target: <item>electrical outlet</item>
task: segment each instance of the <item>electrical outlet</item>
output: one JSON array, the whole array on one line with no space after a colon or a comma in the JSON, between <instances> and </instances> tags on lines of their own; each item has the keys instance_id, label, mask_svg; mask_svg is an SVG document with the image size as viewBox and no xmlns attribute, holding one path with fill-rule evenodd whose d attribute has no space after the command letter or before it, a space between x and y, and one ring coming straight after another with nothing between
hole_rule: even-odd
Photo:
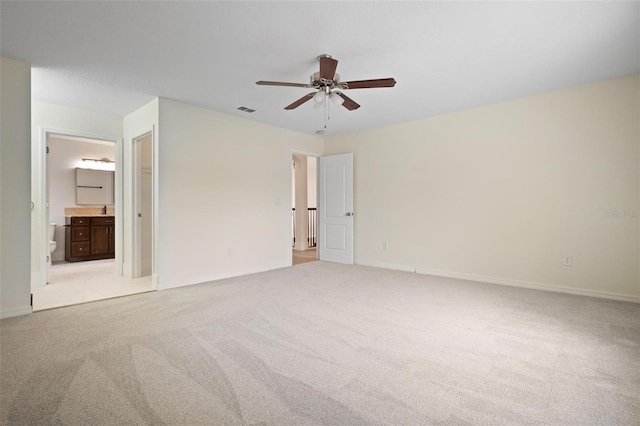
<instances>
[{"instance_id":1,"label":"electrical outlet","mask_svg":"<svg viewBox=\"0 0 640 426\"><path fill-rule=\"evenodd\" d=\"M232 256L232 250L233 249L229 248L227 250L227 256Z\"/></svg>"},{"instance_id":2,"label":"electrical outlet","mask_svg":"<svg viewBox=\"0 0 640 426\"><path fill-rule=\"evenodd\" d=\"M389 242L383 241L382 245L382 249L384 250L388 250L389 246L388 247L388 243Z\"/></svg>"},{"instance_id":3,"label":"electrical outlet","mask_svg":"<svg viewBox=\"0 0 640 426\"><path fill-rule=\"evenodd\" d=\"M572 266L572 258L571 256L567 256L563 258L563 265L566 266Z\"/></svg>"}]
</instances>

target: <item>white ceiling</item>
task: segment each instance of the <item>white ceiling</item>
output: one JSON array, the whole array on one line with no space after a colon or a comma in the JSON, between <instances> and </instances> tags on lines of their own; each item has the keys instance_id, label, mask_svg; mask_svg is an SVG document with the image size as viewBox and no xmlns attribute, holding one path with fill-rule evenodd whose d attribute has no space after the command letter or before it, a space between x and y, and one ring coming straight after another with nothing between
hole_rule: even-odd
<instances>
[{"instance_id":1,"label":"white ceiling","mask_svg":"<svg viewBox=\"0 0 640 426\"><path fill-rule=\"evenodd\" d=\"M255 86L257 79L307 83L310 75L319 68L315 57L326 52L339 60L338 71L343 81L393 77L398 81L395 88L353 90L344 92L363 106L359 110L333 109L327 131L328 135L418 119L529 95L640 72L640 2L324 2L183 2L19 2L1 1L0 43L2 55L27 61L33 65L33 96L35 100L125 115L158 96L310 134L324 126L323 112L308 103L290 112L282 108L310 91L303 88ZM248 114L234 110L239 104L258 110Z\"/></svg>"}]
</instances>

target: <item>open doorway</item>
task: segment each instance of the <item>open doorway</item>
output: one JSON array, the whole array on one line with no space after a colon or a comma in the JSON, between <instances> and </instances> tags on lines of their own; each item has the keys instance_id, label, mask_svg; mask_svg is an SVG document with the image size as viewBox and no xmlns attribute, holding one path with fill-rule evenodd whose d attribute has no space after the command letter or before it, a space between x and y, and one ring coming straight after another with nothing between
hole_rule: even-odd
<instances>
[{"instance_id":1,"label":"open doorway","mask_svg":"<svg viewBox=\"0 0 640 426\"><path fill-rule=\"evenodd\" d=\"M60 277L56 275L55 266L60 264L87 261L86 267L96 266L95 260L115 259L115 234L109 226L115 224L115 142L55 134L49 134L47 138L47 168L48 176L46 188L49 208L49 238L50 254L47 284L59 283ZM103 228L95 229L93 236L100 239L92 250L89 245L92 227L89 219L81 219L75 235L70 235L68 239L65 231L77 229L71 223L71 217L88 218L92 215L103 218Z\"/></svg>"},{"instance_id":2,"label":"open doorway","mask_svg":"<svg viewBox=\"0 0 640 426\"><path fill-rule=\"evenodd\" d=\"M296 265L317 260L317 158L312 156L296 153L292 153L292 264Z\"/></svg>"},{"instance_id":3,"label":"open doorway","mask_svg":"<svg viewBox=\"0 0 640 426\"><path fill-rule=\"evenodd\" d=\"M46 240L46 248L42 248L37 244L32 247L34 257L41 260L41 279L32 284L33 304L34 311L70 305L153 290L150 278L138 281L124 278L117 260L121 255L122 239L120 219L116 213L121 200L120 179L116 177L119 165L118 150L118 141L102 139L86 135L81 136L52 131L42 131L43 155L39 160L42 168L33 172L42 178L43 208L34 212L39 218L35 222L42 222L47 232L41 233Z\"/></svg>"}]
</instances>

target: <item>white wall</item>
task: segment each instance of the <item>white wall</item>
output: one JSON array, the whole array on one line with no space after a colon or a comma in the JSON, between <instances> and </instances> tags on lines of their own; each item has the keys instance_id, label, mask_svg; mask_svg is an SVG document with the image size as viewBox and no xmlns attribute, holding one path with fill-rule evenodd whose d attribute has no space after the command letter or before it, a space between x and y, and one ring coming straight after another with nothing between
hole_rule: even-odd
<instances>
[{"instance_id":1,"label":"white wall","mask_svg":"<svg viewBox=\"0 0 640 426\"><path fill-rule=\"evenodd\" d=\"M634 75L403 124L373 129L326 138L325 154L354 152L355 236L355 257L357 263L400 268L433 274L640 301L640 222L638 216L640 189L640 76ZM573 256L573 266L563 266L563 256ZM607 211L622 212L620 217L607 215ZM383 241L389 242L389 250L382 250Z\"/></svg>"},{"instance_id":2,"label":"white wall","mask_svg":"<svg viewBox=\"0 0 640 426\"><path fill-rule=\"evenodd\" d=\"M307 156L307 188L308 208L316 208L317 200L317 157Z\"/></svg>"},{"instance_id":3,"label":"white wall","mask_svg":"<svg viewBox=\"0 0 640 426\"><path fill-rule=\"evenodd\" d=\"M307 188L308 208L316 208L317 200L317 157L300 155L295 154L294 157L306 158L307 178ZM296 208L295 207L295 179L292 179L292 193L294 194L292 200L292 207Z\"/></svg>"},{"instance_id":4,"label":"white wall","mask_svg":"<svg viewBox=\"0 0 640 426\"><path fill-rule=\"evenodd\" d=\"M307 207L308 209L308 198L307 189L308 191L307 157L303 155L293 155L295 167L294 173L295 189L294 195L295 205L295 229L294 233L295 237L294 250L307 250L309 247L307 238L308 220Z\"/></svg>"},{"instance_id":5,"label":"white wall","mask_svg":"<svg viewBox=\"0 0 640 426\"><path fill-rule=\"evenodd\" d=\"M93 143L53 137L49 137L48 145L50 150L48 156L49 190L49 198L50 202L49 217L50 222L56 223L56 234L55 239L57 243L56 249L52 254L52 261L64 260L65 254L65 208L74 207L87 207L76 205L76 166L84 158L100 159L107 158L115 162L115 144L106 142Z\"/></svg>"},{"instance_id":6,"label":"white wall","mask_svg":"<svg viewBox=\"0 0 640 426\"><path fill-rule=\"evenodd\" d=\"M153 146L157 145L159 138L158 122L159 118L159 99L154 99L153 101L124 117L123 124L123 150L125 154L123 164L123 181L127 183L124 188L123 224L124 239L123 246L123 274L128 277L135 277L133 253L134 237L133 221L135 215L133 210L134 204L134 193L133 180L134 168L132 152L134 139L138 138L150 132L153 134L152 149L152 155L157 158L157 153ZM160 211L154 211L153 227L157 229L159 222ZM157 180L158 169L154 169L152 178ZM152 280L157 281L157 274L154 273ZM153 256L157 258L157 253Z\"/></svg>"},{"instance_id":7,"label":"white wall","mask_svg":"<svg viewBox=\"0 0 640 426\"><path fill-rule=\"evenodd\" d=\"M33 102L31 109L31 147L32 151L31 170L31 196L35 205L31 222L31 282L33 287L42 284L43 269L45 266L40 259L48 254L48 221L49 215L43 202L46 188L44 172L46 165L41 161L44 157L44 130L50 130L60 134L79 136L100 139L121 140L123 131L123 119L119 116L50 104L37 102ZM117 169L116 174L116 196L118 196L119 174ZM116 249L116 262L119 263L119 255ZM120 225L116 220L116 232Z\"/></svg>"},{"instance_id":8,"label":"white wall","mask_svg":"<svg viewBox=\"0 0 640 426\"><path fill-rule=\"evenodd\" d=\"M290 230L291 224L291 149L323 154L323 139L294 132L160 98L159 118L161 125L159 133L159 198L161 217L159 227L159 288L180 286L286 266L290 264L291 254Z\"/></svg>"},{"instance_id":9,"label":"white wall","mask_svg":"<svg viewBox=\"0 0 640 426\"><path fill-rule=\"evenodd\" d=\"M0 61L0 241L0 318L31 313L30 300L30 276L29 272L30 244L30 122L31 95L30 82L31 69L28 63L7 58L1 56Z\"/></svg>"}]
</instances>

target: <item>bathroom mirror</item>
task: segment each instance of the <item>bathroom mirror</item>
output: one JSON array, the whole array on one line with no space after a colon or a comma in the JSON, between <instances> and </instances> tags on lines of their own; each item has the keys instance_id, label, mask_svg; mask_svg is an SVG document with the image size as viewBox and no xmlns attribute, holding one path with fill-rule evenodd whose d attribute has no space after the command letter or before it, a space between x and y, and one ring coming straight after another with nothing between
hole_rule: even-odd
<instances>
[{"instance_id":1,"label":"bathroom mirror","mask_svg":"<svg viewBox=\"0 0 640 426\"><path fill-rule=\"evenodd\" d=\"M76 168L76 205L114 205L114 171L99 170Z\"/></svg>"}]
</instances>

